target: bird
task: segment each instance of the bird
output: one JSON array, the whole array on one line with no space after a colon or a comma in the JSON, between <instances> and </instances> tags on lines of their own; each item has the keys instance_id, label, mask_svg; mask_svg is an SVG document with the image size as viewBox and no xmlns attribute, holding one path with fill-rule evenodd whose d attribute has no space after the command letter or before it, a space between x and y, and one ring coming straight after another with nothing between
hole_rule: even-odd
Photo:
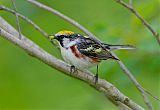
<instances>
[{"instance_id":1,"label":"bird","mask_svg":"<svg viewBox=\"0 0 160 110\"><path fill-rule=\"evenodd\" d=\"M97 66L97 69L95 77L95 83L99 82L98 81L98 64L103 60L113 59L114 60L119 60L119 59L112 55L111 52L111 51L115 50L124 49L135 49L135 47L131 45L114 45L101 42L99 43L94 40L90 37L88 36L84 36L78 33L73 32L73 31L64 30L59 32L55 34L49 34L48 37L49 41L54 44L55 40L58 42L60 48L61 54L65 62L71 65L71 71L76 69L79 69L83 71L88 70L90 67Z\"/></svg>"}]
</instances>

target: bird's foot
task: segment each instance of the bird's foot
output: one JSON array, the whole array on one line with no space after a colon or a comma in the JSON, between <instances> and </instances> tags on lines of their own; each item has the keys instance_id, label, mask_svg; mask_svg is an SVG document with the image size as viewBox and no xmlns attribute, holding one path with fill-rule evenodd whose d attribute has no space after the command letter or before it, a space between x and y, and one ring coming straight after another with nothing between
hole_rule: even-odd
<instances>
[{"instance_id":1,"label":"bird's foot","mask_svg":"<svg viewBox=\"0 0 160 110\"><path fill-rule=\"evenodd\" d=\"M95 86L97 84L98 80L98 74L97 74L94 76L95 80Z\"/></svg>"},{"instance_id":2,"label":"bird's foot","mask_svg":"<svg viewBox=\"0 0 160 110\"><path fill-rule=\"evenodd\" d=\"M75 66L73 65L71 65L70 70L70 74L77 72L77 70Z\"/></svg>"}]
</instances>

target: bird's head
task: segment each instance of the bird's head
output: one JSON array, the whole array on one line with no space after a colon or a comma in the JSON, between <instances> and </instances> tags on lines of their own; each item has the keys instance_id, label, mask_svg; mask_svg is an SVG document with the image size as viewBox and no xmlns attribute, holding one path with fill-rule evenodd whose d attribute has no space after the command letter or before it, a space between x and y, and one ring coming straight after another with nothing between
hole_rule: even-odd
<instances>
[{"instance_id":1,"label":"bird's head","mask_svg":"<svg viewBox=\"0 0 160 110\"><path fill-rule=\"evenodd\" d=\"M68 48L68 47L73 45L76 44L76 41L79 35L74 33L75 32L69 31L65 31L67 30L63 31L59 31L58 33L54 34L50 34L48 37L50 41L57 40L62 47L64 47Z\"/></svg>"}]
</instances>

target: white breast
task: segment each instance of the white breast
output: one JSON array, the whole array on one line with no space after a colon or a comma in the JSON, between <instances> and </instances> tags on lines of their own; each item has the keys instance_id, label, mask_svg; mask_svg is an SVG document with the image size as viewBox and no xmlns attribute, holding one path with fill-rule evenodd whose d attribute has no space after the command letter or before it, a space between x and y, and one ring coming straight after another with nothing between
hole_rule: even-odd
<instances>
[{"instance_id":1,"label":"white breast","mask_svg":"<svg viewBox=\"0 0 160 110\"><path fill-rule=\"evenodd\" d=\"M81 69L83 70L93 66L97 64L94 63L91 63L89 58L88 57L82 58L77 58L72 52L70 48L66 49L67 48L60 47L62 56L65 61L70 64L75 66L76 68Z\"/></svg>"}]
</instances>

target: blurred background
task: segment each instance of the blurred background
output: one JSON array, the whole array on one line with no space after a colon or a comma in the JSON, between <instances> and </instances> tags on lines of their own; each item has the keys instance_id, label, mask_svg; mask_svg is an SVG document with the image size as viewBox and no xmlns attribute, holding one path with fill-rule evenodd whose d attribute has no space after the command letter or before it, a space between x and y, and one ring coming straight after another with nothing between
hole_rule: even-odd
<instances>
[{"instance_id":1,"label":"blurred background","mask_svg":"<svg viewBox=\"0 0 160 110\"><path fill-rule=\"evenodd\" d=\"M66 110L118 110L118 108L105 98L103 94L102 94L83 82L67 76L41 62L38 60L29 56L21 49L0 37L0 109L43 109ZM160 49L157 42L153 36L133 14L119 4L114 0L51 0L38 0L38 1L56 9L77 21L97 36L104 42L114 44L130 44L135 46L138 48L133 51L129 51L123 50L115 52L131 71L140 84L146 89L156 96L160 97ZM84 35L81 31L65 21L56 16L33 5L28 3L24 0L15 0L18 11L32 20L49 34L62 30L70 30ZM142 106L145 107L142 97L136 88L123 72L115 61L108 60L101 63L99 68L100 77L112 83L123 93ZM160 0L134 0L133 4L139 12L151 25L155 29L160 33L160 28L159 26L160 20L158 15L160 14L160 5L159 7ZM22 20L20 20L21 32L30 39L37 43L41 47L56 57L62 59L59 51L54 46L29 24ZM0 15L16 28L16 17L8 12L0 11ZM0 4L13 9L11 0L0 0ZM151 102L156 110L160 109L160 103L151 97L149 96ZM97 68L92 68L91 70L94 74Z\"/></svg>"}]
</instances>

